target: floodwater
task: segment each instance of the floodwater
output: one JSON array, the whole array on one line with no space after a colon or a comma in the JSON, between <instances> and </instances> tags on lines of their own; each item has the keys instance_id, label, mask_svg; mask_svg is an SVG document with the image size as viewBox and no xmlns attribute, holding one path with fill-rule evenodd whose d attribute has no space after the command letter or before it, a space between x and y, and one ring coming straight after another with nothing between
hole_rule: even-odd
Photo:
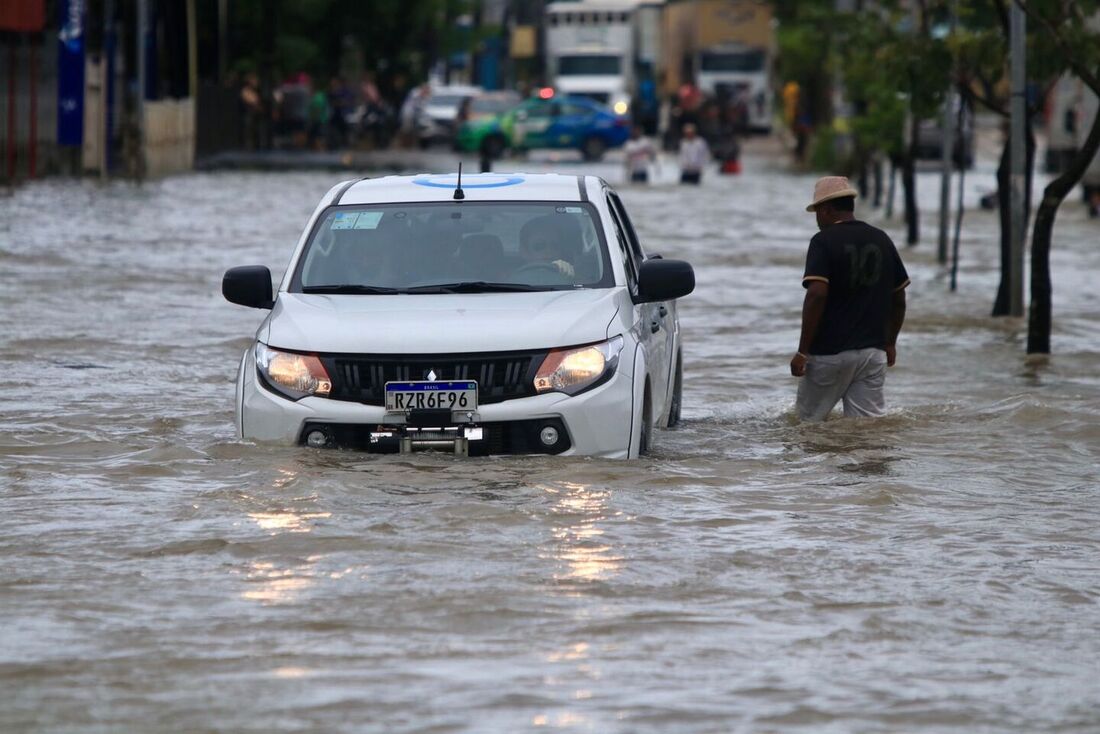
<instances>
[{"instance_id":1,"label":"floodwater","mask_svg":"<svg viewBox=\"0 0 1100 734\"><path fill-rule=\"evenodd\" d=\"M926 214L924 244L903 253L913 279L908 320L888 382L888 418L798 426L789 417L796 385L786 366L798 339L802 259L814 222L802 209L813 183L761 155L746 160L746 174L687 190L668 182L622 191L649 249L693 261L700 285L682 304L686 370L684 424L658 436L654 456L635 462L538 458L385 457L250 445L233 434L232 395L235 366L263 314L221 300L220 276L230 265L263 263L279 274L313 205L336 174L195 174L147 184L52 181L25 185L0 204L0 732L190 732L1091 732L1100 729L1100 295L1100 229L1072 199L1059 218L1055 247L1055 355L1045 364L1025 361L1023 323L989 318L998 261L993 214L967 215L959 293L952 294L935 259L934 211ZM967 203L994 184L986 164L968 177ZM925 173L920 194L929 211L938 199L938 179ZM617 181L622 173L614 162L588 168Z\"/></svg>"}]
</instances>

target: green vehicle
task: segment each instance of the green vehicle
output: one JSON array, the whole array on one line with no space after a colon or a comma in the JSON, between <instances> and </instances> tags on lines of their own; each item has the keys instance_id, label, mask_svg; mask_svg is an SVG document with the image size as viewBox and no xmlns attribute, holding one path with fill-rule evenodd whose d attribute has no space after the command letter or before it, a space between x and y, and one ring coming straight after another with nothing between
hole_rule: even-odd
<instances>
[{"instance_id":1,"label":"green vehicle","mask_svg":"<svg viewBox=\"0 0 1100 734\"><path fill-rule=\"evenodd\" d=\"M599 160L607 149L621 146L629 136L629 120L585 97L530 98L496 116L464 122L457 133L456 143L459 150L485 153L491 158L498 158L508 149L523 151L537 148L578 149L586 160Z\"/></svg>"}]
</instances>

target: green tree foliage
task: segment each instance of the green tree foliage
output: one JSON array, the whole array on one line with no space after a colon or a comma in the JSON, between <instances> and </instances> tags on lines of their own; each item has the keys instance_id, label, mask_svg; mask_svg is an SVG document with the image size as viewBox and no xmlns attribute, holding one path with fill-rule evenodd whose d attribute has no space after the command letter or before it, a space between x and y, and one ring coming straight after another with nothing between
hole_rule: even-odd
<instances>
[{"instance_id":1,"label":"green tree foliage","mask_svg":"<svg viewBox=\"0 0 1100 734\"><path fill-rule=\"evenodd\" d=\"M454 22L458 16L471 10L472 0L256 0L236 0L231 4L232 52L231 68L271 73L276 79L302 70L319 79L338 75L348 44L359 53L364 69L377 72L382 88L392 96L425 79L432 64L475 43L478 38L462 32Z\"/></svg>"},{"instance_id":2,"label":"green tree foliage","mask_svg":"<svg viewBox=\"0 0 1100 734\"><path fill-rule=\"evenodd\" d=\"M778 73L783 82L793 81L799 84L802 96L801 105L815 124L828 123L832 119L831 98L833 67L832 62L833 32L835 16L832 2L825 0L782 0L775 5L776 18L779 22L777 31L778 61Z\"/></svg>"},{"instance_id":3,"label":"green tree foliage","mask_svg":"<svg viewBox=\"0 0 1100 734\"><path fill-rule=\"evenodd\" d=\"M916 27L912 13L894 3L880 3L874 12L864 11L855 16L849 16L837 52L849 98L854 102L855 113L850 123L860 148L896 155L906 154L907 143L902 136L907 115L912 114L914 121L939 117L951 75L951 56L945 40L929 32L935 18L934 8L925 5L918 15Z\"/></svg>"},{"instance_id":4,"label":"green tree foliage","mask_svg":"<svg viewBox=\"0 0 1100 734\"><path fill-rule=\"evenodd\" d=\"M1085 140L1064 172L1047 185L1035 218L1031 244L1030 304L1029 308L1027 350L1028 354L1048 354L1051 350L1052 311L1052 280L1049 261L1055 220L1059 207L1072 188L1079 182L1089 164L1100 148L1100 114L1096 114ZM1051 70L1065 70L1080 78L1095 94L1100 95L1100 2L1082 0L1078 2L1047 0L1034 0L1030 3L1022 4L1035 31L1052 49Z\"/></svg>"}]
</instances>

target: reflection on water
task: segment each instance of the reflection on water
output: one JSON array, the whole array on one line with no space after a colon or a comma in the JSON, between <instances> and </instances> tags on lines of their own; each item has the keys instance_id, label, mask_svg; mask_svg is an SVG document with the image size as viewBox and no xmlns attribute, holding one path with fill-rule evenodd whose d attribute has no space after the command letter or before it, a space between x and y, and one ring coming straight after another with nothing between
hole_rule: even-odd
<instances>
[{"instance_id":1,"label":"reflection on water","mask_svg":"<svg viewBox=\"0 0 1100 734\"><path fill-rule=\"evenodd\" d=\"M276 535L279 531L308 533L313 530L312 520L329 518L333 515L328 512L300 513L288 510L275 512L258 512L248 513L248 517L252 520L262 529L271 531Z\"/></svg>"},{"instance_id":2,"label":"reflection on water","mask_svg":"<svg viewBox=\"0 0 1100 734\"><path fill-rule=\"evenodd\" d=\"M317 672L307 668L288 666L274 669L271 674L278 679L294 679L305 678L313 675Z\"/></svg>"},{"instance_id":3,"label":"reflection on water","mask_svg":"<svg viewBox=\"0 0 1100 734\"><path fill-rule=\"evenodd\" d=\"M531 725L535 727L569 728L583 725L589 722L585 716L579 714L567 712L561 712L553 715L541 714L534 716L531 720Z\"/></svg>"},{"instance_id":4,"label":"reflection on water","mask_svg":"<svg viewBox=\"0 0 1100 734\"><path fill-rule=\"evenodd\" d=\"M587 659L589 650L589 644L584 642L578 642L563 649L554 651L546 655L546 660L553 663L565 661L577 661Z\"/></svg>"},{"instance_id":5,"label":"reflection on water","mask_svg":"<svg viewBox=\"0 0 1100 734\"><path fill-rule=\"evenodd\" d=\"M610 578L618 571L623 560L604 539L605 531L599 524L608 519L607 506L611 491L592 489L586 485L569 482L561 482L543 489L553 496L552 514L556 524L550 530L555 541L553 555L568 566L564 574L556 574L554 578L585 581L604 580Z\"/></svg>"},{"instance_id":6,"label":"reflection on water","mask_svg":"<svg viewBox=\"0 0 1100 734\"><path fill-rule=\"evenodd\" d=\"M241 593L241 597L250 601L256 601L266 604L276 604L289 603L297 600L302 591L315 584L314 570L319 557L315 556L310 558L304 563L289 567L280 566L273 562L255 561L249 563L244 573L245 590Z\"/></svg>"}]
</instances>

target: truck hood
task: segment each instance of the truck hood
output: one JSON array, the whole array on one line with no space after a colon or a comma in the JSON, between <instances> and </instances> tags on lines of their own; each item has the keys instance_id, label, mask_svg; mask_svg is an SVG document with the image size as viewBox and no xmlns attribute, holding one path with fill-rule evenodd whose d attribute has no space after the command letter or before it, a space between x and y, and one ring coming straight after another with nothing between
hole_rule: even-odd
<instances>
[{"instance_id":1,"label":"truck hood","mask_svg":"<svg viewBox=\"0 0 1100 734\"><path fill-rule=\"evenodd\" d=\"M543 292L424 295L331 295L280 293L272 312L256 337L271 347L294 350L333 353L406 354L457 353L543 349L595 342L608 338L608 327L618 309L622 288Z\"/></svg>"}]
</instances>

